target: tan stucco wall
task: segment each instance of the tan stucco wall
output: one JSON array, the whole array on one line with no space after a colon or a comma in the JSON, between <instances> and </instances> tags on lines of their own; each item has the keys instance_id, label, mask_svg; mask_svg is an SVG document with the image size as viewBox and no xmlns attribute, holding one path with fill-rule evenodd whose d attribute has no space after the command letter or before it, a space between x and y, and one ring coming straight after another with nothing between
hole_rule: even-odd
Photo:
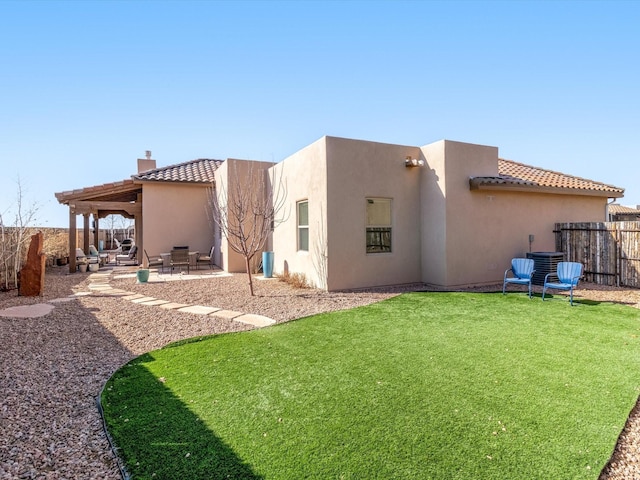
<instances>
[{"instance_id":1,"label":"tan stucco wall","mask_svg":"<svg viewBox=\"0 0 640 480\"><path fill-rule=\"evenodd\" d=\"M388 144L331 137L327 137L328 231L329 260L328 290L420 282L421 251L420 198L419 182L421 168L405 168L405 157L420 158L421 152L417 147ZM392 253L366 254L366 198L392 198Z\"/></svg>"},{"instance_id":2,"label":"tan stucco wall","mask_svg":"<svg viewBox=\"0 0 640 480\"><path fill-rule=\"evenodd\" d=\"M435 284L442 285L446 283L447 269L446 253L447 249L447 222L445 168L445 141L440 141L422 148L422 154L425 159L426 165L421 168L420 191L422 237L421 248L421 281L429 281Z\"/></svg>"},{"instance_id":3,"label":"tan stucco wall","mask_svg":"<svg viewBox=\"0 0 640 480\"><path fill-rule=\"evenodd\" d=\"M207 188L203 186L182 184L166 182L145 182L143 186L142 217L143 227L143 235L142 246L151 256L170 252L173 246L188 245L190 250L208 253L214 241L212 225L207 214L206 207L208 199Z\"/></svg>"},{"instance_id":4,"label":"tan stucco wall","mask_svg":"<svg viewBox=\"0 0 640 480\"><path fill-rule=\"evenodd\" d=\"M240 256L229 248L227 240L222 235L218 235L215 240L216 252L216 264L228 272L243 271L243 265L244 265ZM229 175L229 159L221 164L215 172L214 177L215 175L216 194L220 196L221 189L228 189Z\"/></svg>"},{"instance_id":5,"label":"tan stucco wall","mask_svg":"<svg viewBox=\"0 0 640 480\"><path fill-rule=\"evenodd\" d=\"M468 223L456 222L449 226L448 230L453 241L449 242L447 256L449 263L447 281L448 286L501 281L505 270L509 267L511 257L524 257L529 250L528 234L533 234L535 238L531 246L532 251L555 252L554 222L591 222L604 220L606 198L562 195L538 194L519 192L475 191L469 194ZM468 255L460 255L460 252L468 252Z\"/></svg>"},{"instance_id":6,"label":"tan stucco wall","mask_svg":"<svg viewBox=\"0 0 640 480\"><path fill-rule=\"evenodd\" d=\"M405 156L420 157L420 148L330 137L324 137L280 163L273 169L282 174L287 186L289 218L274 231L275 270L302 273L317 286L333 290L416 282L420 281L420 235L419 168L405 168ZM366 198L392 198L392 253L366 254ZM296 202L309 200L310 252L297 252L297 231ZM327 255L326 267L322 268L320 250L325 250ZM326 282L321 281L323 268L326 272Z\"/></svg>"},{"instance_id":7,"label":"tan stucco wall","mask_svg":"<svg viewBox=\"0 0 640 480\"><path fill-rule=\"evenodd\" d=\"M533 234L535 238L531 251L555 251L554 222L604 221L607 198L599 197L504 191L506 190L470 190L469 178L473 176L492 176L497 174L498 148L447 141L440 141L422 148L428 165L423 172L423 235L422 280L427 283L444 286L457 286L501 281L512 257L525 255L529 250L528 235Z\"/></svg>"},{"instance_id":8,"label":"tan stucco wall","mask_svg":"<svg viewBox=\"0 0 640 480\"><path fill-rule=\"evenodd\" d=\"M284 160L272 168L273 176L276 180L280 179L286 187L286 202L279 223L273 231L272 246L274 253L274 272L280 274L286 271L305 274L307 280L317 287L326 288L325 281L320 273L324 270L322 258L327 246L327 189L326 142L324 137ZM309 251L298 251L297 238L297 203L305 200L309 201Z\"/></svg>"},{"instance_id":9,"label":"tan stucco wall","mask_svg":"<svg viewBox=\"0 0 640 480\"><path fill-rule=\"evenodd\" d=\"M461 234L474 236L485 234L484 230L468 231L464 226L477 225L470 216L471 200L469 193L469 176L498 176L498 149L494 147L442 140L421 148L427 164L421 169L422 221L423 234L422 249L422 281L437 285L450 285L452 273L468 268L465 258L456 247L465 241L457 236Z\"/></svg>"},{"instance_id":10,"label":"tan stucco wall","mask_svg":"<svg viewBox=\"0 0 640 480\"><path fill-rule=\"evenodd\" d=\"M265 162L229 158L215 171L215 179L217 191L219 198L226 196L226 201L233 203L233 201L237 186L244 190L251 187L249 178L253 177L257 182L260 172L268 170L268 168L274 165L272 162ZM237 273L242 272L247 272L244 257L232 249L227 238L217 233L216 238L216 248L217 252L215 256L217 264L229 272ZM259 252L254 259L256 265L260 262L262 252Z\"/></svg>"}]
</instances>

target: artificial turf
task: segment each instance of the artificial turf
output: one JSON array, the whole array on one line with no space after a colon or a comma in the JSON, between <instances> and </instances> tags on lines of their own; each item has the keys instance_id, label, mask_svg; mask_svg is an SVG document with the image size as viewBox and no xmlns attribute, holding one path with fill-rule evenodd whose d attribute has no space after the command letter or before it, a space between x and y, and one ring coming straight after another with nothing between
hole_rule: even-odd
<instances>
[{"instance_id":1,"label":"artificial turf","mask_svg":"<svg viewBox=\"0 0 640 480\"><path fill-rule=\"evenodd\" d=\"M628 415L640 393L640 310L618 305L583 301L572 306L558 297L545 302L522 294L412 293L358 309L324 314L260 330L189 340L140 356L116 372L106 385L101 400L108 428L133 479L259 479L515 479L596 479L609 458Z\"/></svg>"}]
</instances>

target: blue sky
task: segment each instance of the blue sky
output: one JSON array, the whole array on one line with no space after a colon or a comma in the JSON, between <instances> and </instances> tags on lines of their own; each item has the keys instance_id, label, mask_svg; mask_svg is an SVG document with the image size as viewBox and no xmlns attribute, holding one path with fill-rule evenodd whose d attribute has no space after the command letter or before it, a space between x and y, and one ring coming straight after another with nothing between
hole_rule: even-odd
<instances>
[{"instance_id":1,"label":"blue sky","mask_svg":"<svg viewBox=\"0 0 640 480\"><path fill-rule=\"evenodd\" d=\"M53 193L128 178L136 172L136 159L151 149L159 167L198 158L242 158L279 161L324 135L421 146L444 138L499 147L501 157L625 187L624 205L640 205L640 163L638 142L640 127L640 2L303 2L182 2L0 1L0 213L11 211L20 177L26 205L39 204L39 226L68 226L68 210L56 201Z\"/></svg>"}]
</instances>

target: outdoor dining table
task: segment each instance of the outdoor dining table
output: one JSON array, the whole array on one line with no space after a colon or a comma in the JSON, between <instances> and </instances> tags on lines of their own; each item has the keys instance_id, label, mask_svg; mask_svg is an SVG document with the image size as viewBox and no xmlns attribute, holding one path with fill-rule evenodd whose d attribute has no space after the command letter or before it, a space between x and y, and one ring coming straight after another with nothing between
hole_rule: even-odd
<instances>
[{"instance_id":1,"label":"outdoor dining table","mask_svg":"<svg viewBox=\"0 0 640 480\"><path fill-rule=\"evenodd\" d=\"M161 253L160 256L162 258L163 262L163 269L166 267L170 268L171 266L171 253ZM195 266L197 261L197 257L199 253L199 251L189 251L189 260L190 266Z\"/></svg>"}]
</instances>

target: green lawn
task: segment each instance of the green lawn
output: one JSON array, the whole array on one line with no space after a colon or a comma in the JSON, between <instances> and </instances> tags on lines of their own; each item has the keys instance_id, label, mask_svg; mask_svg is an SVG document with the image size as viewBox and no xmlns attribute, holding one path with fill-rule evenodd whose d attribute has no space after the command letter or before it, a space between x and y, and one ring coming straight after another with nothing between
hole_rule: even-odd
<instances>
[{"instance_id":1,"label":"green lawn","mask_svg":"<svg viewBox=\"0 0 640 480\"><path fill-rule=\"evenodd\" d=\"M626 306L582 301L571 307L563 297L529 300L525 294L413 293L363 308L316 316L256 331L195 339L143 355L120 369L109 381L101 397L107 425L132 478L179 479L515 479L596 479L608 460L629 413L640 393L640 311Z\"/></svg>"}]
</instances>

